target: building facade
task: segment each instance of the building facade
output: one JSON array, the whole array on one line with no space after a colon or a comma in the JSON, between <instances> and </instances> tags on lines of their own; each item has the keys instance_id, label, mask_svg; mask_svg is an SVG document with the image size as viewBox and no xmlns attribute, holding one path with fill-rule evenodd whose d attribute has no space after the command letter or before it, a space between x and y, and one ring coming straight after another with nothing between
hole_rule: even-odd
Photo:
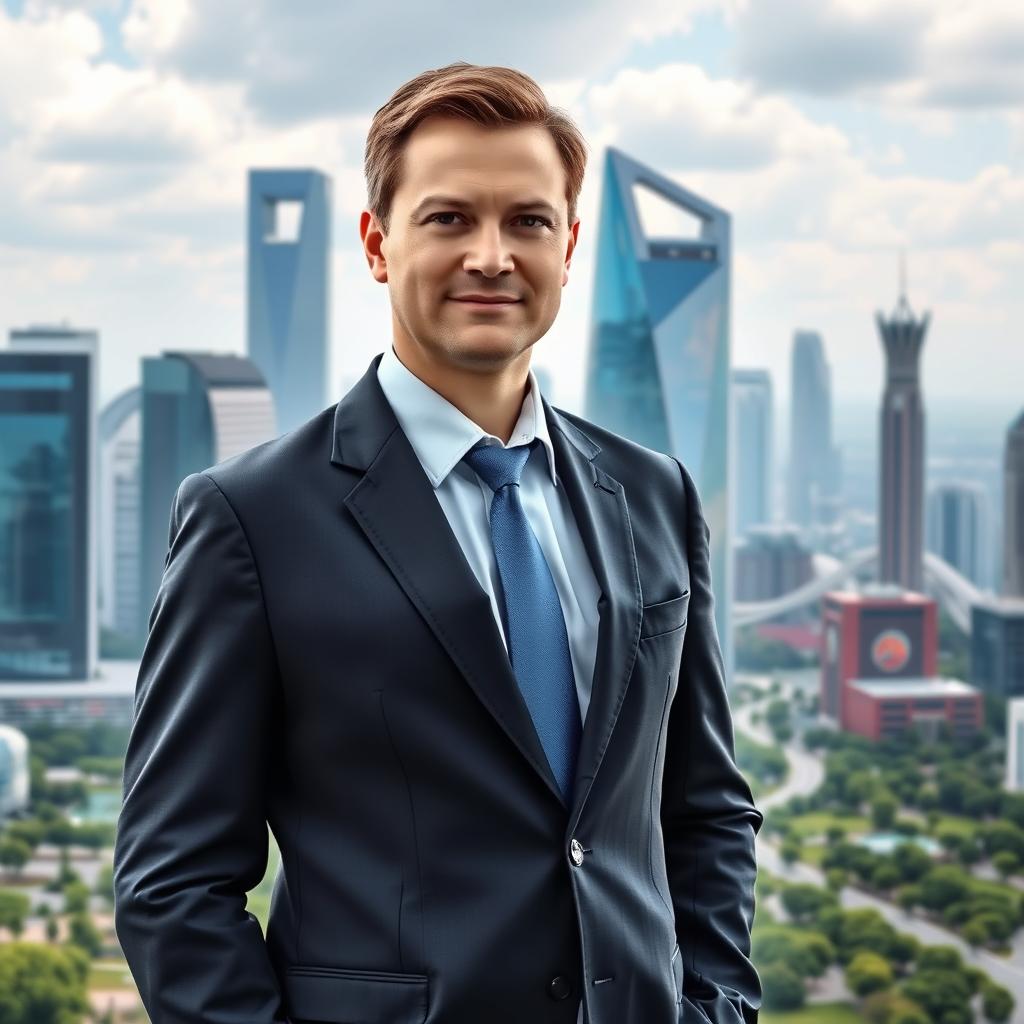
<instances>
[{"instance_id":1,"label":"building facade","mask_svg":"<svg viewBox=\"0 0 1024 1024\"><path fill-rule=\"evenodd\" d=\"M1005 788L1010 792L1024 792L1024 697L1008 699L1006 710L1006 757Z\"/></svg>"},{"instance_id":2,"label":"building facade","mask_svg":"<svg viewBox=\"0 0 1024 1024\"><path fill-rule=\"evenodd\" d=\"M99 421L99 621L107 636L121 638L128 643L135 637L139 615L140 493L141 435L141 387L131 387L116 397L102 410ZM108 653L101 649L101 657Z\"/></svg>"},{"instance_id":3,"label":"building facade","mask_svg":"<svg viewBox=\"0 0 1024 1024\"><path fill-rule=\"evenodd\" d=\"M882 679L853 679L848 682L846 730L873 740L895 739L913 728L926 740L933 741L941 737L943 725L954 740L979 731L984 726L984 705L981 693L961 680L932 677L928 678L904 678L897 681Z\"/></svg>"},{"instance_id":4,"label":"building facade","mask_svg":"<svg viewBox=\"0 0 1024 1024\"><path fill-rule=\"evenodd\" d=\"M817 331L798 330L794 332L791 362L790 419L787 511L789 521L803 527L815 526L821 519L822 511L840 492L841 456L833 443L831 375L821 336Z\"/></svg>"},{"instance_id":5,"label":"building facade","mask_svg":"<svg viewBox=\"0 0 1024 1024\"><path fill-rule=\"evenodd\" d=\"M1002 593L1008 597L1024 598L1024 410L1008 428L1004 452L1003 471L1003 567Z\"/></svg>"},{"instance_id":6,"label":"building facade","mask_svg":"<svg viewBox=\"0 0 1024 1024\"><path fill-rule=\"evenodd\" d=\"M965 481L940 483L928 491L926 537L928 550L938 555L973 583L981 585L986 568L987 548L985 541L988 534L988 504L984 488L979 484Z\"/></svg>"},{"instance_id":7,"label":"building facade","mask_svg":"<svg viewBox=\"0 0 1024 1024\"><path fill-rule=\"evenodd\" d=\"M148 620L162 576L167 547L172 503L179 483L189 476L276 435L273 399L258 368L246 357L188 352L167 352L163 356L143 359L140 531L141 540L138 636L143 639L148 631Z\"/></svg>"},{"instance_id":8,"label":"building facade","mask_svg":"<svg viewBox=\"0 0 1024 1024\"><path fill-rule=\"evenodd\" d=\"M774 424L772 383L769 371L758 369L733 369L732 374L732 391L735 427L734 484L735 534L740 537L752 526L771 523L774 517L772 508Z\"/></svg>"},{"instance_id":9,"label":"building facade","mask_svg":"<svg viewBox=\"0 0 1024 1024\"><path fill-rule=\"evenodd\" d=\"M329 381L331 215L331 180L321 172L305 169L250 170L249 174L248 213L247 335L249 356L261 371L274 397L279 431L291 431L329 405L325 382Z\"/></svg>"},{"instance_id":10,"label":"building facade","mask_svg":"<svg viewBox=\"0 0 1024 1024\"><path fill-rule=\"evenodd\" d=\"M711 568L716 597L716 621L729 678L733 662L731 618L731 519L728 499L731 227L729 214L611 147L606 154L599 221L593 311L586 377L585 416L601 425L636 442L678 458L694 478L711 532ZM645 225L641 208L652 202L668 213L662 225L656 212ZM676 213L688 222L687 233L674 229Z\"/></svg>"},{"instance_id":11,"label":"building facade","mask_svg":"<svg viewBox=\"0 0 1024 1024\"><path fill-rule=\"evenodd\" d=\"M983 690L1004 697L1024 696L1024 598L990 598L972 606L971 641L971 662L972 682Z\"/></svg>"},{"instance_id":12,"label":"building facade","mask_svg":"<svg viewBox=\"0 0 1024 1024\"><path fill-rule=\"evenodd\" d=\"M0 822L5 817L28 810L30 796L29 743L26 736L12 725L0 721Z\"/></svg>"},{"instance_id":13,"label":"building facade","mask_svg":"<svg viewBox=\"0 0 1024 1024\"><path fill-rule=\"evenodd\" d=\"M53 680L90 677L96 662L96 448L95 425L98 338L95 332L61 327L35 327L11 332L9 349L0 353L0 679Z\"/></svg>"},{"instance_id":14,"label":"building facade","mask_svg":"<svg viewBox=\"0 0 1024 1024\"><path fill-rule=\"evenodd\" d=\"M740 602L758 602L772 600L797 589L814 577L812 553L801 543L797 528L788 524L752 527L737 545L735 553L735 601Z\"/></svg>"},{"instance_id":15,"label":"building facade","mask_svg":"<svg viewBox=\"0 0 1024 1024\"><path fill-rule=\"evenodd\" d=\"M855 679L888 681L929 678L936 676L938 660L938 626L937 603L930 597L893 586L875 585L859 592L839 591L827 593L822 597L822 667L820 708L823 713L837 720L841 729L850 728L851 719L849 682Z\"/></svg>"}]
</instances>

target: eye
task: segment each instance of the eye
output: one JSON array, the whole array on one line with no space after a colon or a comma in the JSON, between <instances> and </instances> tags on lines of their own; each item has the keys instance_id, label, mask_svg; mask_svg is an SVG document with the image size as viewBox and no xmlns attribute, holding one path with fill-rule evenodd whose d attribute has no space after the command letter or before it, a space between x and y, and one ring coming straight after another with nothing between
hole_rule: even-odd
<instances>
[{"instance_id":1,"label":"eye","mask_svg":"<svg viewBox=\"0 0 1024 1024\"><path fill-rule=\"evenodd\" d=\"M539 215L524 214L519 216L518 220L523 220L537 222L534 224L525 225L528 227L545 227L549 228L553 227L551 221L546 218ZM460 216L457 212L451 211L444 211L430 215L427 219L427 223L435 221L443 226L452 226L452 221L440 221L439 218L451 218Z\"/></svg>"}]
</instances>

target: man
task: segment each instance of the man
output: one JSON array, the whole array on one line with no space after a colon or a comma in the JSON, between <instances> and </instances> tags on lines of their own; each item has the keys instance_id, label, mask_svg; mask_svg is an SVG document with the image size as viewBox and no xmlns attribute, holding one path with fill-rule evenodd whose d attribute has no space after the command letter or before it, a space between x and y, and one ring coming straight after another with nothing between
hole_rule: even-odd
<instances>
[{"instance_id":1,"label":"man","mask_svg":"<svg viewBox=\"0 0 1024 1024\"><path fill-rule=\"evenodd\" d=\"M760 1001L758 978L748 958L759 813L734 763L732 730L714 621L706 526L693 480L682 465L547 404L529 367L532 348L554 321L579 232L575 208L586 158L582 137L525 74L461 63L417 76L376 113L367 142L368 203L359 224L369 270L391 293L393 342L342 400L293 432L184 480L174 500L167 560L140 672L115 856L116 928L153 1024L327 1021L354 1024L651 1024L755 1022ZM244 902L266 870L268 821L282 853L265 940Z\"/></svg>"}]
</instances>

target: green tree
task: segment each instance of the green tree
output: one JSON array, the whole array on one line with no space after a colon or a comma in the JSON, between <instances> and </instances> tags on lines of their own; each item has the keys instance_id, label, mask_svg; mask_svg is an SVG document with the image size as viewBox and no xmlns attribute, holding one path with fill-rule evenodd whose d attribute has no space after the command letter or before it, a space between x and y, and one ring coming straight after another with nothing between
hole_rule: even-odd
<instances>
[{"instance_id":1,"label":"green tree","mask_svg":"<svg viewBox=\"0 0 1024 1024\"><path fill-rule=\"evenodd\" d=\"M790 918L799 923L805 923L815 918L826 905L837 905L836 897L831 893L815 885L805 884L794 884L785 887L781 895L781 902Z\"/></svg>"},{"instance_id":2,"label":"green tree","mask_svg":"<svg viewBox=\"0 0 1024 1024\"><path fill-rule=\"evenodd\" d=\"M990 982L982 986L982 1007L985 1018L993 1024L1003 1024L1010 1020L1015 1006L1014 996L1005 988L994 983Z\"/></svg>"},{"instance_id":3,"label":"green tree","mask_svg":"<svg viewBox=\"0 0 1024 1024\"><path fill-rule=\"evenodd\" d=\"M69 918L69 926L68 943L85 951L90 958L95 958L102 952L103 946L101 935L87 912L81 912L73 915Z\"/></svg>"},{"instance_id":4,"label":"green tree","mask_svg":"<svg viewBox=\"0 0 1024 1024\"><path fill-rule=\"evenodd\" d=\"M892 827L898 810L899 804L896 798L889 793L879 793L873 800L871 806L871 816L873 825L877 829L886 829Z\"/></svg>"},{"instance_id":5,"label":"green tree","mask_svg":"<svg viewBox=\"0 0 1024 1024\"><path fill-rule=\"evenodd\" d=\"M961 935L964 940L973 949L977 949L985 945L988 939L988 931L983 920L977 918L973 918L961 927Z\"/></svg>"},{"instance_id":6,"label":"green tree","mask_svg":"<svg viewBox=\"0 0 1024 1024\"><path fill-rule=\"evenodd\" d=\"M759 971L762 985L762 998L764 1009L774 1011L785 1011L799 1009L805 1004L806 994L803 982L791 968L781 963L769 963Z\"/></svg>"},{"instance_id":7,"label":"green tree","mask_svg":"<svg viewBox=\"0 0 1024 1024\"><path fill-rule=\"evenodd\" d=\"M877 991L889 988L893 982L893 971L888 961L874 953L863 951L856 954L846 967L845 976L847 985L856 995L863 997Z\"/></svg>"},{"instance_id":8,"label":"green tree","mask_svg":"<svg viewBox=\"0 0 1024 1024\"><path fill-rule=\"evenodd\" d=\"M69 1024L80 1021L89 1010L87 991L89 960L80 950L19 941L0 945L0 1019L6 1024Z\"/></svg>"},{"instance_id":9,"label":"green tree","mask_svg":"<svg viewBox=\"0 0 1024 1024\"><path fill-rule=\"evenodd\" d=\"M31 905L29 897L25 894L14 890L0 890L0 927L5 928L15 937L21 934L24 927L25 919L29 916Z\"/></svg>"},{"instance_id":10,"label":"green tree","mask_svg":"<svg viewBox=\"0 0 1024 1024\"><path fill-rule=\"evenodd\" d=\"M64 887L64 912L68 914L74 914L88 911L90 891L85 882L77 881L70 883Z\"/></svg>"},{"instance_id":11,"label":"green tree","mask_svg":"<svg viewBox=\"0 0 1024 1024\"><path fill-rule=\"evenodd\" d=\"M993 866L1004 880L1017 873L1020 869L1021 863L1017 855L1010 851L1004 850L994 854L992 859Z\"/></svg>"},{"instance_id":12,"label":"green tree","mask_svg":"<svg viewBox=\"0 0 1024 1024\"><path fill-rule=\"evenodd\" d=\"M787 838L783 843L780 850L780 854L783 860L787 864L792 864L799 859L801 851L801 845L798 839L792 838Z\"/></svg>"},{"instance_id":13,"label":"green tree","mask_svg":"<svg viewBox=\"0 0 1024 1024\"><path fill-rule=\"evenodd\" d=\"M16 875L20 874L26 863L32 858L32 847L21 839L13 838L8 838L0 841L0 866Z\"/></svg>"}]
</instances>

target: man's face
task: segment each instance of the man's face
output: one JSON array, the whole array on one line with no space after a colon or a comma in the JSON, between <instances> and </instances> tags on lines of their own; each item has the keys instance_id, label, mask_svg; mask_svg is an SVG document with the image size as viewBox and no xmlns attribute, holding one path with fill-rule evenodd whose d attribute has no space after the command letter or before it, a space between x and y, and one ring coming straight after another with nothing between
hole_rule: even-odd
<instances>
[{"instance_id":1,"label":"man's face","mask_svg":"<svg viewBox=\"0 0 1024 1024\"><path fill-rule=\"evenodd\" d=\"M578 220L568 226L565 173L551 134L542 127L483 128L457 118L433 116L423 120L409 136L403 152L400 183L392 200L389 234L382 236L376 219L365 210L359 225L373 276L389 286L397 342L420 347L428 360L467 369L494 370L507 365L545 334L556 317L578 231ZM502 301L473 302L467 296Z\"/></svg>"}]
</instances>

